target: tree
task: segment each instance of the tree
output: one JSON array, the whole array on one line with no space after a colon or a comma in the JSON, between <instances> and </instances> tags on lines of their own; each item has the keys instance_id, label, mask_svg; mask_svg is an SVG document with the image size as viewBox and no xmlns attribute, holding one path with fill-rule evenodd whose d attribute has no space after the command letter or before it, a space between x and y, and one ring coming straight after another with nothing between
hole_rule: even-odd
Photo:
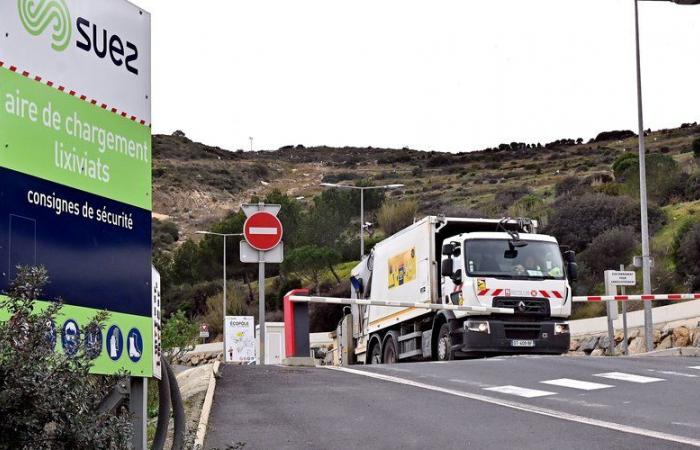
<instances>
[{"instance_id":1,"label":"tree","mask_svg":"<svg viewBox=\"0 0 700 450\"><path fill-rule=\"evenodd\" d=\"M700 259L700 224L696 223L691 226L683 235L679 236L679 242L678 247L675 252L676 272L684 279L689 288L694 290L700 288L700 266L698 262Z\"/></svg>"},{"instance_id":2,"label":"tree","mask_svg":"<svg viewBox=\"0 0 700 450\"><path fill-rule=\"evenodd\" d=\"M683 197L685 187L684 182L685 178L677 162L670 156L658 153L651 153L646 158L646 176L648 199L664 206L675 197ZM638 156L633 153L627 153L622 159L618 159L613 166L616 178L623 186L623 190L636 199L639 195L639 163Z\"/></svg>"},{"instance_id":3,"label":"tree","mask_svg":"<svg viewBox=\"0 0 700 450\"><path fill-rule=\"evenodd\" d=\"M0 309L9 313L9 320L0 323L0 435L0 449L96 449L128 448L132 432L128 412L121 412L115 415L98 411L98 405L116 383L116 377L93 376L89 374L92 362L85 345L72 357L54 351L56 340L56 322L62 308L61 303L51 303L44 307L36 303L36 299L41 297L43 287L48 281L46 269L22 267L11 285L7 299L0 302ZM103 330L107 313L97 313L93 320L81 330L81 342L86 332Z\"/></svg>"},{"instance_id":4,"label":"tree","mask_svg":"<svg viewBox=\"0 0 700 450\"><path fill-rule=\"evenodd\" d=\"M620 196L614 197L601 194L586 194L579 197L563 197L555 202L545 232L558 238L561 244L568 245L577 252L583 251L593 239L607 230L617 227L632 227L636 232L640 232L640 207L638 202L627 196ZM662 210L652 204L648 208L649 225L650 233L654 233L665 223L666 219Z\"/></svg>"},{"instance_id":5,"label":"tree","mask_svg":"<svg viewBox=\"0 0 700 450\"><path fill-rule=\"evenodd\" d=\"M602 275L605 270L617 270L620 264L626 264L631 260L632 254L638 243L638 237L633 228L629 227L618 227L610 229L595 237L585 250L581 253L579 258L590 271L592 276L601 279Z\"/></svg>"},{"instance_id":6,"label":"tree","mask_svg":"<svg viewBox=\"0 0 700 450\"><path fill-rule=\"evenodd\" d=\"M380 227L387 236L391 235L404 228L412 224L416 216L418 208L418 203L414 200L406 200L398 202L386 202L382 205L377 214L377 221Z\"/></svg>"},{"instance_id":7,"label":"tree","mask_svg":"<svg viewBox=\"0 0 700 450\"><path fill-rule=\"evenodd\" d=\"M320 291L320 275L328 268L336 279L339 284L341 281L332 266L340 261L340 255L334 249L312 245L308 245L291 250L286 256L281 268L285 273L294 274L311 282L315 287L318 294Z\"/></svg>"},{"instance_id":8,"label":"tree","mask_svg":"<svg viewBox=\"0 0 700 450\"><path fill-rule=\"evenodd\" d=\"M163 353L171 364L187 352L193 350L197 341L198 333L198 328L197 324L186 317L185 312L181 310L172 314L164 323L162 329L162 345Z\"/></svg>"},{"instance_id":9,"label":"tree","mask_svg":"<svg viewBox=\"0 0 700 450\"><path fill-rule=\"evenodd\" d=\"M700 157L700 137L695 139L694 139L692 143L692 150L694 154L695 157Z\"/></svg>"}]
</instances>

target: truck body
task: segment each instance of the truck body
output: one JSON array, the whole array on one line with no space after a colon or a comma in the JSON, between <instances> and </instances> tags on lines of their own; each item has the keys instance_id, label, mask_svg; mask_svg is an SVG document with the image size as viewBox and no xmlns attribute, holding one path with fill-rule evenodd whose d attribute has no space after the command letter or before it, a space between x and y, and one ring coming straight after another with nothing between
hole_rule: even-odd
<instances>
[{"instance_id":1,"label":"truck body","mask_svg":"<svg viewBox=\"0 0 700 450\"><path fill-rule=\"evenodd\" d=\"M487 314L482 312L353 305L352 309L354 352L356 363L388 363L412 359L428 359L447 360L462 356L513 353L529 353L560 354L568 350L570 340L567 319L571 313L572 293L568 278L575 278L576 266L572 252L562 253L555 238L537 233L537 222L524 219L474 219L428 216L378 243L367 256L351 271L352 297L365 299L512 308L514 315Z\"/></svg>"}]
</instances>

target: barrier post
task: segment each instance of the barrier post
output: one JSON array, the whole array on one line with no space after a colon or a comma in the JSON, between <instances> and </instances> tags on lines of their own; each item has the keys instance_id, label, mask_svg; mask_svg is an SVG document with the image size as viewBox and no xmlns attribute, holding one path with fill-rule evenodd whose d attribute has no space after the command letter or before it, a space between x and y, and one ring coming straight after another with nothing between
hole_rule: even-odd
<instances>
[{"instance_id":1,"label":"barrier post","mask_svg":"<svg viewBox=\"0 0 700 450\"><path fill-rule=\"evenodd\" d=\"M629 355L628 346L628 336L627 313L627 302L623 301L622 303L623 325L623 354L627 357ZM621 295L626 295L625 286L621 286ZM624 264L620 264L620 271L626 270Z\"/></svg>"},{"instance_id":2,"label":"barrier post","mask_svg":"<svg viewBox=\"0 0 700 450\"><path fill-rule=\"evenodd\" d=\"M308 357L310 352L309 331L309 308L308 303L292 302L289 298L294 295L298 295L305 296L309 293L308 289L296 289L287 293L284 297L283 305L285 329L285 358L300 357Z\"/></svg>"}]
</instances>

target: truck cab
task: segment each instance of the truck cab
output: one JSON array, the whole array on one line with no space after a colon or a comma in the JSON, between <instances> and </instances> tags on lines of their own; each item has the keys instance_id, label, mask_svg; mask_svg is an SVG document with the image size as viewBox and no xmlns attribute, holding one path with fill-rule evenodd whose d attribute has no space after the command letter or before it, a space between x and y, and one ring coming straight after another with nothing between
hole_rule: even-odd
<instances>
[{"instance_id":1,"label":"truck cab","mask_svg":"<svg viewBox=\"0 0 700 450\"><path fill-rule=\"evenodd\" d=\"M504 232L466 232L443 240L441 267L441 301L446 304L509 308L514 310L514 316L476 315L460 311L454 311L454 319L463 326L450 330L450 336L441 336L436 349L440 359L449 358L444 352L464 354L527 352L546 353L563 353L569 349L569 326L564 322L571 314L572 291L568 278L575 277L572 253L562 254L555 238L545 234Z\"/></svg>"}]
</instances>

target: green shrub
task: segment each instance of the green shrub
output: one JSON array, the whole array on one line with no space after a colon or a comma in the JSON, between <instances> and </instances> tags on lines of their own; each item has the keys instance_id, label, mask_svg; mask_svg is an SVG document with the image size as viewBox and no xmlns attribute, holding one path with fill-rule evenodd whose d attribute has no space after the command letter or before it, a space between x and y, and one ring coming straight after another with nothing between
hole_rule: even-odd
<instances>
[{"instance_id":1,"label":"green shrub","mask_svg":"<svg viewBox=\"0 0 700 450\"><path fill-rule=\"evenodd\" d=\"M679 236L679 241L677 249L675 251L676 273L680 276L689 289L695 290L700 288L700 264L697 263L700 261L700 223L695 223L681 236Z\"/></svg>"},{"instance_id":2,"label":"green shrub","mask_svg":"<svg viewBox=\"0 0 700 450\"><path fill-rule=\"evenodd\" d=\"M695 157L700 157L700 137L695 139L694 139L692 143L692 150L694 154Z\"/></svg>"},{"instance_id":3,"label":"green shrub","mask_svg":"<svg viewBox=\"0 0 700 450\"><path fill-rule=\"evenodd\" d=\"M162 328L162 347L163 353L171 363L187 352L192 350L197 341L198 335L198 327L196 323L186 317L184 311L177 311L164 321Z\"/></svg>"},{"instance_id":4,"label":"green shrub","mask_svg":"<svg viewBox=\"0 0 700 450\"><path fill-rule=\"evenodd\" d=\"M116 377L94 376L89 374L92 362L83 345L73 357L54 351L56 335L60 333L55 325L62 306L55 302L42 310L37 309L35 299L41 298L42 288L49 281L45 268L20 268L8 292L9 298L0 302L0 309L9 312L10 319L0 323L0 440L0 449L115 449L128 448L131 439L132 429L128 414L121 412L116 415L97 411L99 404L117 382ZM93 320L81 330L81 343L87 330L103 329L107 313L97 313Z\"/></svg>"},{"instance_id":5,"label":"green shrub","mask_svg":"<svg viewBox=\"0 0 700 450\"><path fill-rule=\"evenodd\" d=\"M377 220L380 227L387 236L391 235L404 228L412 224L417 213L418 205L415 200L405 200L398 202L388 202L384 203L377 213Z\"/></svg>"}]
</instances>

